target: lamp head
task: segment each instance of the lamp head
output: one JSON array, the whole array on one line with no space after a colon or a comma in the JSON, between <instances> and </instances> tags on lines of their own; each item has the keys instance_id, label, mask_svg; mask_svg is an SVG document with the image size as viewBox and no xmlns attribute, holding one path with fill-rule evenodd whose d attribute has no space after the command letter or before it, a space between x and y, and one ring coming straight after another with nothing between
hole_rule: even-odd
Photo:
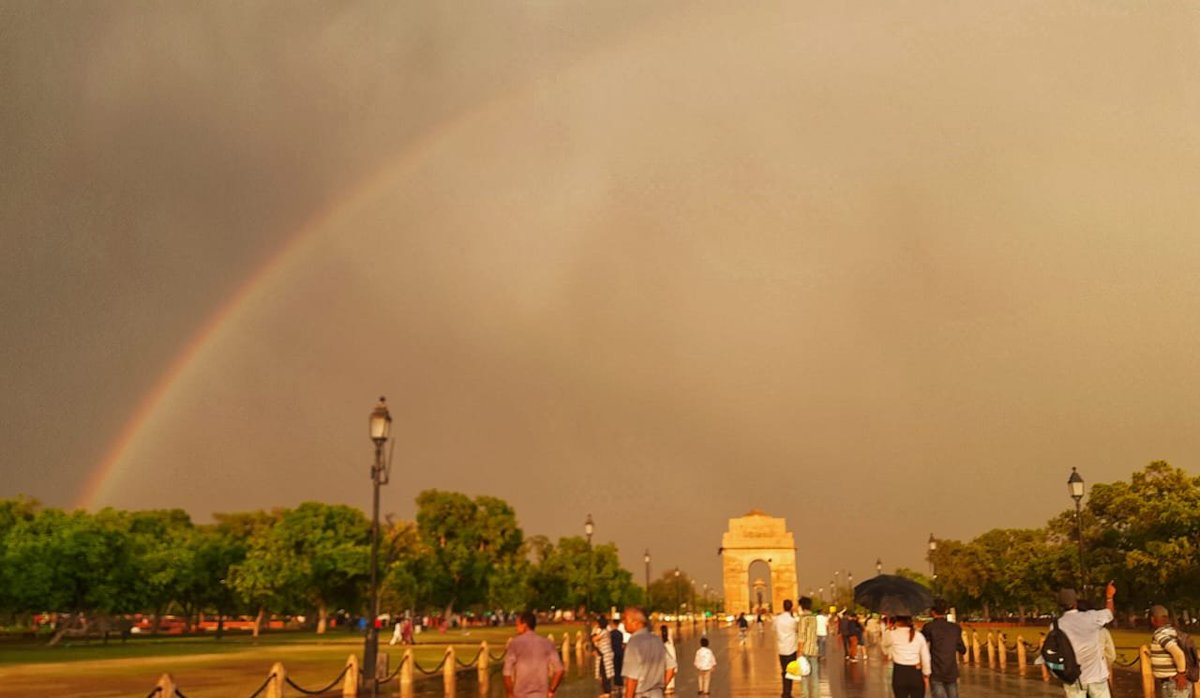
<instances>
[{"instance_id":1,"label":"lamp head","mask_svg":"<svg viewBox=\"0 0 1200 698\"><path fill-rule=\"evenodd\" d=\"M391 424L392 420L386 404L386 398L381 396L378 404L371 413L369 420L369 425L370 437L377 445L381 445L387 441L389 437Z\"/></svg>"}]
</instances>

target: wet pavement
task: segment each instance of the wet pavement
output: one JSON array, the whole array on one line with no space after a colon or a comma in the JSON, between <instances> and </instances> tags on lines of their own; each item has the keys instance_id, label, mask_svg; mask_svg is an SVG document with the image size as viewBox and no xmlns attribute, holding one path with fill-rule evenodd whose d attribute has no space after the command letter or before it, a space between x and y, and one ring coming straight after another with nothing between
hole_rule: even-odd
<instances>
[{"instance_id":1,"label":"wet pavement","mask_svg":"<svg viewBox=\"0 0 1200 698\"><path fill-rule=\"evenodd\" d=\"M762 632L752 629L743 645L732 628L710 628L708 634L718 665L712 677L711 694L714 698L768 698L782 694L778 661L769 627ZM809 678L806 690L797 685L792 691L795 698L890 698L890 667L876 650L864 661L846 662L838 643L830 642L830 656L818 664L815 681ZM1040 667L1028 666L1022 675L1012 661L1006 670L987 666L962 665L959 686L959 698L1061 698L1064 692L1057 680L1043 681ZM676 641L680 667L675 696L682 698L696 695L697 673L692 664L703 627L691 628L685 625ZM573 655L566 679L556 694L557 698L594 698L600 694L598 682L576 664ZM462 672L454 695L502 698L506 695L499 673L493 675L486 690L482 692L474 672ZM1115 698L1139 698L1140 692L1137 673L1118 671ZM417 682L414 696L429 698L443 695L442 682L435 680Z\"/></svg>"}]
</instances>

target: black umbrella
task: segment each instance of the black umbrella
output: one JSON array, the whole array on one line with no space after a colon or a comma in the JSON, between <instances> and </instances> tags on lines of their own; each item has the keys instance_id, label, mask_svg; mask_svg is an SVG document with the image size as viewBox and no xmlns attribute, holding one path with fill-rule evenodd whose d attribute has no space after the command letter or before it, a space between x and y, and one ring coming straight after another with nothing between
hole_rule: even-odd
<instances>
[{"instance_id":1,"label":"black umbrella","mask_svg":"<svg viewBox=\"0 0 1200 698\"><path fill-rule=\"evenodd\" d=\"M911 616L924 612L932 605L932 596L928 588L906 577L881 574L860 583L854 587L854 602L873 611L895 616Z\"/></svg>"}]
</instances>

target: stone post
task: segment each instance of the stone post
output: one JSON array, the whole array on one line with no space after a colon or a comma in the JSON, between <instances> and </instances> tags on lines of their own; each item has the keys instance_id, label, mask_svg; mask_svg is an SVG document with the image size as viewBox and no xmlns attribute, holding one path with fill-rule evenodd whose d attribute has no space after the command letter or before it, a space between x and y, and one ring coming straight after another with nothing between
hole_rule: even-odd
<instances>
[{"instance_id":1,"label":"stone post","mask_svg":"<svg viewBox=\"0 0 1200 698\"><path fill-rule=\"evenodd\" d=\"M347 670L343 681L342 690L343 698L354 698L358 694L359 672L359 668L357 656L351 653L348 658L346 664Z\"/></svg>"},{"instance_id":2,"label":"stone post","mask_svg":"<svg viewBox=\"0 0 1200 698\"><path fill-rule=\"evenodd\" d=\"M974 662L977 666L982 663L980 642L978 632L973 630L972 633L972 643Z\"/></svg>"},{"instance_id":3,"label":"stone post","mask_svg":"<svg viewBox=\"0 0 1200 698\"><path fill-rule=\"evenodd\" d=\"M176 691L176 686L172 676L169 674L163 674L156 685L159 690L159 696L162 698L174 698Z\"/></svg>"},{"instance_id":4,"label":"stone post","mask_svg":"<svg viewBox=\"0 0 1200 698\"><path fill-rule=\"evenodd\" d=\"M286 684L286 671L282 663L277 662L272 667L270 673L272 677L268 683L266 693L266 698L283 698Z\"/></svg>"},{"instance_id":5,"label":"stone post","mask_svg":"<svg viewBox=\"0 0 1200 698\"><path fill-rule=\"evenodd\" d=\"M999 666L1003 671L1006 667L1007 661L1007 638L1005 633L1000 632L998 636L998 654Z\"/></svg>"},{"instance_id":6,"label":"stone post","mask_svg":"<svg viewBox=\"0 0 1200 698\"><path fill-rule=\"evenodd\" d=\"M445 698L452 698L455 696L456 684L456 657L453 645L448 645L445 652L443 670L444 692Z\"/></svg>"},{"instance_id":7,"label":"stone post","mask_svg":"<svg viewBox=\"0 0 1200 698\"><path fill-rule=\"evenodd\" d=\"M961 632L964 651L960 657L960 661L963 663L969 663L970 659L970 639L967 630L963 629Z\"/></svg>"},{"instance_id":8,"label":"stone post","mask_svg":"<svg viewBox=\"0 0 1200 698\"><path fill-rule=\"evenodd\" d=\"M1018 637L1017 644L1017 655L1018 667L1021 673L1023 674L1026 668L1027 663L1026 648L1024 640L1022 637Z\"/></svg>"},{"instance_id":9,"label":"stone post","mask_svg":"<svg viewBox=\"0 0 1200 698\"><path fill-rule=\"evenodd\" d=\"M993 632L989 630L986 636L986 640L987 662L989 667L995 665L996 661L996 651Z\"/></svg>"},{"instance_id":10,"label":"stone post","mask_svg":"<svg viewBox=\"0 0 1200 698\"><path fill-rule=\"evenodd\" d=\"M577 664L581 671L586 671L586 655L584 635L583 630L577 631L576 638L576 654Z\"/></svg>"},{"instance_id":11,"label":"stone post","mask_svg":"<svg viewBox=\"0 0 1200 698\"><path fill-rule=\"evenodd\" d=\"M410 646L405 651L399 679L401 695L405 698L411 698L413 691L413 669L414 663L413 650Z\"/></svg>"},{"instance_id":12,"label":"stone post","mask_svg":"<svg viewBox=\"0 0 1200 698\"><path fill-rule=\"evenodd\" d=\"M1043 679L1044 682L1049 682L1051 674L1047 666L1044 663L1040 665ZM1036 650L1037 655L1040 655L1045 639L1045 632L1039 632L1039 641Z\"/></svg>"},{"instance_id":13,"label":"stone post","mask_svg":"<svg viewBox=\"0 0 1200 698\"><path fill-rule=\"evenodd\" d=\"M564 672L569 670L570 664L571 647L570 642L569 631L564 631L561 647L561 656L564 669Z\"/></svg>"},{"instance_id":14,"label":"stone post","mask_svg":"<svg viewBox=\"0 0 1200 698\"><path fill-rule=\"evenodd\" d=\"M1150 664L1150 654L1148 645L1143 645L1139 647L1139 660L1142 688L1144 698L1155 698L1155 689L1156 687Z\"/></svg>"},{"instance_id":15,"label":"stone post","mask_svg":"<svg viewBox=\"0 0 1200 698\"><path fill-rule=\"evenodd\" d=\"M489 671L490 661L488 644L485 640L481 642L477 671L480 687L481 695L486 695L490 676Z\"/></svg>"}]
</instances>

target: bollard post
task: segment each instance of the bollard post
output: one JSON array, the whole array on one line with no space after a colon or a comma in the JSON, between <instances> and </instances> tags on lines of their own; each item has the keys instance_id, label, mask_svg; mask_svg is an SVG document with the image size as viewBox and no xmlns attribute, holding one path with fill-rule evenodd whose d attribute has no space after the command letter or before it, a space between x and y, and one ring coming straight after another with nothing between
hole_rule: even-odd
<instances>
[{"instance_id":1,"label":"bollard post","mask_svg":"<svg viewBox=\"0 0 1200 698\"><path fill-rule=\"evenodd\" d=\"M570 641L569 632L564 632L561 647L561 655L564 671L565 672L569 670L570 666Z\"/></svg>"},{"instance_id":2,"label":"bollard post","mask_svg":"<svg viewBox=\"0 0 1200 698\"><path fill-rule=\"evenodd\" d=\"M961 630L961 638L964 649L964 652L959 656L959 661L963 663L969 663L970 659L970 641L968 633L966 629Z\"/></svg>"},{"instance_id":3,"label":"bollard post","mask_svg":"<svg viewBox=\"0 0 1200 698\"><path fill-rule=\"evenodd\" d=\"M584 637L583 631L577 631L576 638L576 656L577 664L581 672L585 670L585 661L586 657Z\"/></svg>"},{"instance_id":4,"label":"bollard post","mask_svg":"<svg viewBox=\"0 0 1200 698\"><path fill-rule=\"evenodd\" d=\"M1045 682L1049 682L1051 675L1047 666L1043 662L1040 666L1044 683ZM1039 632L1039 641L1036 650L1037 655L1040 656L1042 647L1043 647L1045 639L1045 632Z\"/></svg>"},{"instance_id":5,"label":"bollard post","mask_svg":"<svg viewBox=\"0 0 1200 698\"><path fill-rule=\"evenodd\" d=\"M1001 670L1006 669L1007 657L1007 638L1005 633L1000 632L998 636L998 654L999 666Z\"/></svg>"},{"instance_id":6,"label":"bollard post","mask_svg":"<svg viewBox=\"0 0 1200 698\"><path fill-rule=\"evenodd\" d=\"M359 671L358 659L356 655L352 654L348 658L346 664L347 669L342 687L342 694L343 698L352 698L358 695Z\"/></svg>"},{"instance_id":7,"label":"bollard post","mask_svg":"<svg viewBox=\"0 0 1200 698\"><path fill-rule=\"evenodd\" d=\"M272 677L267 686L266 698L283 698L286 684L286 671L282 663L276 662L272 667L270 672Z\"/></svg>"},{"instance_id":8,"label":"bollard post","mask_svg":"<svg viewBox=\"0 0 1200 698\"><path fill-rule=\"evenodd\" d=\"M410 647L405 650L400 676L400 691L403 698L411 698L413 691L413 666L415 660L413 656L413 649Z\"/></svg>"},{"instance_id":9,"label":"bollard post","mask_svg":"<svg viewBox=\"0 0 1200 698\"><path fill-rule=\"evenodd\" d=\"M996 651L993 632L989 630L987 633L986 638L987 663L989 667L994 666L996 662Z\"/></svg>"},{"instance_id":10,"label":"bollard post","mask_svg":"<svg viewBox=\"0 0 1200 698\"><path fill-rule=\"evenodd\" d=\"M158 695L162 698L174 698L176 691L176 686L172 676L169 674L163 674L156 685L159 692Z\"/></svg>"},{"instance_id":11,"label":"bollard post","mask_svg":"<svg viewBox=\"0 0 1200 698\"><path fill-rule=\"evenodd\" d=\"M1023 675L1026 668L1027 662L1026 649L1024 640L1022 637L1018 637L1017 644L1017 654L1018 668Z\"/></svg>"},{"instance_id":12,"label":"bollard post","mask_svg":"<svg viewBox=\"0 0 1200 698\"><path fill-rule=\"evenodd\" d=\"M477 672L480 689L480 695L485 697L488 693L490 676L489 669L489 663L490 661L488 644L485 640L481 642Z\"/></svg>"},{"instance_id":13,"label":"bollard post","mask_svg":"<svg viewBox=\"0 0 1200 698\"><path fill-rule=\"evenodd\" d=\"M1141 677L1143 694L1144 698L1155 698L1155 682L1150 664L1149 645L1143 645L1139 647L1139 660Z\"/></svg>"},{"instance_id":14,"label":"bollard post","mask_svg":"<svg viewBox=\"0 0 1200 698\"><path fill-rule=\"evenodd\" d=\"M972 633L972 643L974 662L977 666L982 663L980 643L978 632L973 630Z\"/></svg>"},{"instance_id":15,"label":"bollard post","mask_svg":"<svg viewBox=\"0 0 1200 698\"><path fill-rule=\"evenodd\" d=\"M454 698L456 687L456 668L455 664L456 660L455 651L453 645L448 645L445 652L443 669L444 695L447 698Z\"/></svg>"}]
</instances>

